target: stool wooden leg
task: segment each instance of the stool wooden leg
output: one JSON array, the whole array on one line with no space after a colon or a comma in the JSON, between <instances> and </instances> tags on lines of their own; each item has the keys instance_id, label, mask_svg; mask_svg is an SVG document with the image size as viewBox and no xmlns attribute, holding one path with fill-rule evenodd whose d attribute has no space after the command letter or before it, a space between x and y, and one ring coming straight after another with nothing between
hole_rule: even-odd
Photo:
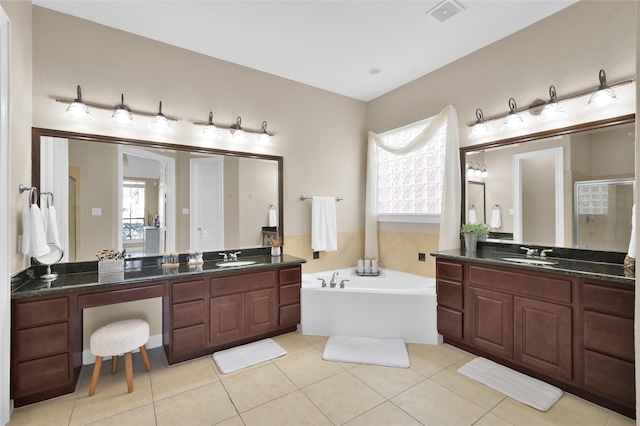
<instances>
[{"instance_id":1,"label":"stool wooden leg","mask_svg":"<svg viewBox=\"0 0 640 426\"><path fill-rule=\"evenodd\" d=\"M111 374L114 375L117 373L117 367L118 359L118 355L114 355L113 357L112 355L112 363Z\"/></svg>"},{"instance_id":2,"label":"stool wooden leg","mask_svg":"<svg viewBox=\"0 0 640 426\"><path fill-rule=\"evenodd\" d=\"M147 371L151 371L151 366L147 351L145 345L143 345L139 348Z\"/></svg>"},{"instance_id":3,"label":"stool wooden leg","mask_svg":"<svg viewBox=\"0 0 640 426\"><path fill-rule=\"evenodd\" d=\"M124 356L125 356L125 368L126 372L127 384L128 391L129 393L133 392L134 387L133 384L133 373L132 356L131 352L127 352Z\"/></svg>"},{"instance_id":4,"label":"stool wooden leg","mask_svg":"<svg viewBox=\"0 0 640 426\"><path fill-rule=\"evenodd\" d=\"M103 358L102 356L98 356L95 363L91 382L90 384L89 395L90 396L94 395L97 385L98 379L99 377L102 364Z\"/></svg>"}]
</instances>

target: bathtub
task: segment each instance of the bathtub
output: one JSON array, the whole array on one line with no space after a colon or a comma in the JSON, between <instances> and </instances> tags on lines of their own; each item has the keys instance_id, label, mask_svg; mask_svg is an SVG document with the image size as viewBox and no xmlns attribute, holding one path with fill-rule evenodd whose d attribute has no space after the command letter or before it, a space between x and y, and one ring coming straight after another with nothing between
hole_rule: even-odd
<instances>
[{"instance_id":1,"label":"bathtub","mask_svg":"<svg viewBox=\"0 0 640 426\"><path fill-rule=\"evenodd\" d=\"M329 287L331 276L336 270L327 271L302 275L301 302L301 330L304 334L328 336L333 335L384 338L402 338L406 342L430 344L442 344L442 336L437 333L436 292L435 279L388 269L381 269L378 277L362 277L357 275L355 268L338 269L337 285L334 289ZM321 281L317 278L324 278L327 284L325 288L321 287ZM340 282L346 279L345 288L339 288Z\"/></svg>"}]
</instances>

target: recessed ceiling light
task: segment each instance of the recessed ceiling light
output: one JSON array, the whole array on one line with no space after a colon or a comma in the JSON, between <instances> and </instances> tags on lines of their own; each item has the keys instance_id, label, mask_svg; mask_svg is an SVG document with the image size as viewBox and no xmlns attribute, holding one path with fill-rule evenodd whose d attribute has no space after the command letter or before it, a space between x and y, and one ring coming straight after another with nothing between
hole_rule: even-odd
<instances>
[{"instance_id":1,"label":"recessed ceiling light","mask_svg":"<svg viewBox=\"0 0 640 426\"><path fill-rule=\"evenodd\" d=\"M373 75L379 74L382 71L379 68L375 67L368 69L368 72Z\"/></svg>"}]
</instances>

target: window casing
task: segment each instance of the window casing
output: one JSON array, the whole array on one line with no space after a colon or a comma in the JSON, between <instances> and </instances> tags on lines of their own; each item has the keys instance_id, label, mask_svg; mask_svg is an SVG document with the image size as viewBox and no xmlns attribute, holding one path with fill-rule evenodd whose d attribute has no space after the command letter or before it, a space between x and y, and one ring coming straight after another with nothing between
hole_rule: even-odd
<instances>
[{"instance_id":1,"label":"window casing","mask_svg":"<svg viewBox=\"0 0 640 426\"><path fill-rule=\"evenodd\" d=\"M444 172L446 140L446 128L442 128L436 137L418 151L400 155L395 155L377 146L378 164L377 195L377 211L378 221L393 222L440 223ZM429 123L434 118L430 118L413 124L381 134L381 138L388 144L395 146L403 146L415 138Z\"/></svg>"}]
</instances>

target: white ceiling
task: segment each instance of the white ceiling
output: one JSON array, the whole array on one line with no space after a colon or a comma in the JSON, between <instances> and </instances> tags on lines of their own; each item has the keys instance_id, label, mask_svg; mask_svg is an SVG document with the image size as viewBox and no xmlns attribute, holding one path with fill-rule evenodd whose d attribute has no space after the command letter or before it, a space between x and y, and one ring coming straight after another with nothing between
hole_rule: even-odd
<instances>
[{"instance_id":1,"label":"white ceiling","mask_svg":"<svg viewBox=\"0 0 640 426\"><path fill-rule=\"evenodd\" d=\"M49 0L33 0L33 4L234 63L364 101L368 101L433 71L561 10L578 0L458 0L464 10L442 23L426 14L441 1L376 1L372 0L322 1L291 0L287 1L228 1L146 0L124 1L82 0L67 1ZM378 68L380 73L370 74L371 68Z\"/></svg>"}]
</instances>

